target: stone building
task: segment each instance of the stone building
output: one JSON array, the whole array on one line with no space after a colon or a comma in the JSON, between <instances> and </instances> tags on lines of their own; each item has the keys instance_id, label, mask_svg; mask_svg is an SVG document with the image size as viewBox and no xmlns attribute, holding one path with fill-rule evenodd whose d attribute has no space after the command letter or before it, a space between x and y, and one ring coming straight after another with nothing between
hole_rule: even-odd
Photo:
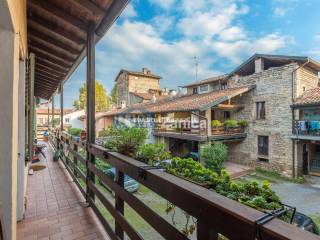
<instances>
[{"instance_id":1,"label":"stone building","mask_svg":"<svg viewBox=\"0 0 320 240\"><path fill-rule=\"evenodd\" d=\"M185 156L192 152L198 152L203 144L219 141L228 145L229 151L229 161L249 165L254 167L261 166L279 171L287 175L297 175L302 174L302 163L301 148L293 133L295 120L299 120L292 107L303 95L318 87L319 82L318 73L320 69L320 64L307 57L255 54L229 74L213 77L183 86L187 89L187 94L183 96L170 97L154 102L135 104L127 108L113 110L108 115L113 116L144 116L148 114L154 114L158 122L191 122L191 126L170 126L170 124L155 127L153 135L158 141L166 143L170 151L179 156ZM239 121L245 120L249 126L239 126L230 127L225 123L231 119ZM320 140L320 116L315 114L313 121L319 121L319 130L312 131L318 138L312 140L316 146ZM212 125L212 119L222 123L222 126ZM309 154L313 156L318 154L316 150ZM205 126L201 126L200 121L205 122ZM318 149L317 147L312 145L310 149ZM320 146L319 148L319 158L320 160Z\"/></svg>"},{"instance_id":2,"label":"stone building","mask_svg":"<svg viewBox=\"0 0 320 240\"><path fill-rule=\"evenodd\" d=\"M117 107L129 106L136 103L139 103L150 100L154 96L160 96L162 92L160 89L160 81L161 77L154 74L149 70L147 68L143 68L141 72L125 70L123 69L119 72L115 80L117 88Z\"/></svg>"}]
</instances>

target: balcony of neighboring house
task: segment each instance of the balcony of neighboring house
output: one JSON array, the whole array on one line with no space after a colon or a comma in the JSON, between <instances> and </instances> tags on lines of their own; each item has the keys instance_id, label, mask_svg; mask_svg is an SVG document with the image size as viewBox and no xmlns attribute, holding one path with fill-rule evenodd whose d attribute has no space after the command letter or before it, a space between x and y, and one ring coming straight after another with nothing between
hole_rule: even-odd
<instances>
[{"instance_id":1,"label":"balcony of neighboring house","mask_svg":"<svg viewBox=\"0 0 320 240\"><path fill-rule=\"evenodd\" d=\"M244 107L243 105L232 104L228 103L221 103L205 111L182 112L178 112L162 114L161 120L157 122L154 131L154 136L180 139L203 142L211 140L222 141L242 141L247 135L246 131L248 126L248 122L246 119L240 120L235 120Z\"/></svg>"},{"instance_id":2,"label":"balcony of neighboring house","mask_svg":"<svg viewBox=\"0 0 320 240\"><path fill-rule=\"evenodd\" d=\"M292 106L293 112L293 134L292 138L295 139L316 141L320 141L320 87L304 91L303 95L298 98Z\"/></svg>"}]
</instances>

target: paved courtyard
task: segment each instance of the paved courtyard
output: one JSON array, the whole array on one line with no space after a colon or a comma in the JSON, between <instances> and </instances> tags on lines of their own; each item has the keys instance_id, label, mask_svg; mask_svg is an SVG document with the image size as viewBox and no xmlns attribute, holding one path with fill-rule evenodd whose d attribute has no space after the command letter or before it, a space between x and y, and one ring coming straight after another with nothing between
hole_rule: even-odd
<instances>
[{"instance_id":1,"label":"paved courtyard","mask_svg":"<svg viewBox=\"0 0 320 240\"><path fill-rule=\"evenodd\" d=\"M272 183L272 189L279 195L283 202L289 205L296 206L298 211L308 215L320 215L320 177L307 177L307 182L303 184L299 184L291 183L286 182Z\"/></svg>"}]
</instances>

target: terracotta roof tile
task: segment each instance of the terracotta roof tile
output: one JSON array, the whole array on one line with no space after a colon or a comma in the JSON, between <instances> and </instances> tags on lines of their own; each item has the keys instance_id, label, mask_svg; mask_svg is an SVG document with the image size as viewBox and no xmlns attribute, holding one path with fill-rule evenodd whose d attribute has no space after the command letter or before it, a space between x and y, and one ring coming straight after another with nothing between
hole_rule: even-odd
<instances>
[{"instance_id":1,"label":"terracotta roof tile","mask_svg":"<svg viewBox=\"0 0 320 240\"><path fill-rule=\"evenodd\" d=\"M131 114L152 113L169 112L188 111L199 110L203 110L209 108L225 101L240 94L247 92L254 88L254 84L250 86L244 86L233 88L231 88L219 91L215 91L203 94L189 95L180 96L174 97L168 97L164 99L160 100L155 103L144 103L136 104L126 108L120 109L113 109L105 113L106 117L108 115Z\"/></svg>"},{"instance_id":2,"label":"terracotta roof tile","mask_svg":"<svg viewBox=\"0 0 320 240\"><path fill-rule=\"evenodd\" d=\"M304 105L319 104L320 106L320 87L316 87L318 88L311 89L306 91L295 101L294 106Z\"/></svg>"}]
</instances>

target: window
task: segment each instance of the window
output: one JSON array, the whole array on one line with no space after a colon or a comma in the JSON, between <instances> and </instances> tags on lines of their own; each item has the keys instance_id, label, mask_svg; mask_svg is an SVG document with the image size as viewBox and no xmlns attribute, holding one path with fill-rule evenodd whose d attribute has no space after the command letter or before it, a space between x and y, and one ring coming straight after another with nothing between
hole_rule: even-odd
<instances>
[{"instance_id":1,"label":"window","mask_svg":"<svg viewBox=\"0 0 320 240\"><path fill-rule=\"evenodd\" d=\"M226 83L228 82L225 82L220 84L220 89L222 90L227 89L228 84Z\"/></svg>"},{"instance_id":2,"label":"window","mask_svg":"<svg viewBox=\"0 0 320 240\"><path fill-rule=\"evenodd\" d=\"M230 111L224 111L224 119L230 119L231 118L231 114Z\"/></svg>"},{"instance_id":3,"label":"window","mask_svg":"<svg viewBox=\"0 0 320 240\"><path fill-rule=\"evenodd\" d=\"M200 88L200 92L208 92L209 89L209 85L201 85Z\"/></svg>"},{"instance_id":4,"label":"window","mask_svg":"<svg viewBox=\"0 0 320 240\"><path fill-rule=\"evenodd\" d=\"M197 94L198 92L198 88L196 87L194 88L193 89L193 94Z\"/></svg>"},{"instance_id":5,"label":"window","mask_svg":"<svg viewBox=\"0 0 320 240\"><path fill-rule=\"evenodd\" d=\"M265 114L266 116L265 109L265 102L256 102L256 118L257 120L261 119L265 119Z\"/></svg>"},{"instance_id":6,"label":"window","mask_svg":"<svg viewBox=\"0 0 320 240\"><path fill-rule=\"evenodd\" d=\"M258 155L263 156L268 156L269 143L269 139L268 136L258 136Z\"/></svg>"},{"instance_id":7,"label":"window","mask_svg":"<svg viewBox=\"0 0 320 240\"><path fill-rule=\"evenodd\" d=\"M70 119L69 118L65 118L65 123L69 123Z\"/></svg>"}]
</instances>

